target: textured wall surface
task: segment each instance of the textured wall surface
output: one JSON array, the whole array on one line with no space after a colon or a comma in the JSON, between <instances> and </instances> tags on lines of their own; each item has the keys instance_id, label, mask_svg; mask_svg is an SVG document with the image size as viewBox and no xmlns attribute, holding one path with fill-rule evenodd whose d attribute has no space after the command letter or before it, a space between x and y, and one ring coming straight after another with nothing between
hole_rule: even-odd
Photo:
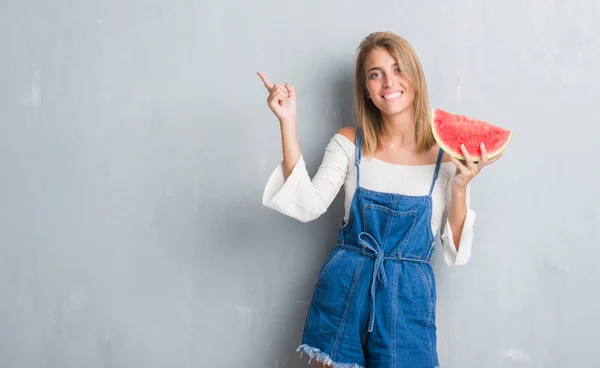
<instances>
[{"instance_id":1,"label":"textured wall surface","mask_svg":"<svg viewBox=\"0 0 600 368\"><path fill-rule=\"evenodd\" d=\"M600 82L600 4L591 0L511 0L489 3L471 0L411 2L405 1L274 1L108 0L5 0L0 3L0 321L0 367L94 368L107 367L254 367L291 368L308 366L296 351L317 272L334 243L343 212L341 193L324 216L304 225L260 205L266 179L281 159L280 128L266 104L266 91L255 72L262 71L273 81L294 83L298 91L298 139L312 176L318 166L328 140L341 126L352 125L352 76L355 51L361 39L371 31L391 30L409 39L419 54L427 76L432 106L479 117L516 131L506 155L473 182L472 205L477 214L474 254L466 266L447 268L438 249L434 259L438 288L438 347L442 368L597 367L598 296L600 195L596 133L600 133L595 83Z\"/></svg>"}]
</instances>

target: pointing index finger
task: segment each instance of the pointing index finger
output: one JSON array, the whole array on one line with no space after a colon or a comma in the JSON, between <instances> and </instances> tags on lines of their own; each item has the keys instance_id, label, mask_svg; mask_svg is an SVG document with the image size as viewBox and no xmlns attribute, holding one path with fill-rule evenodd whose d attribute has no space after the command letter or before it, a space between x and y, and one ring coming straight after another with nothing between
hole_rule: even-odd
<instances>
[{"instance_id":1,"label":"pointing index finger","mask_svg":"<svg viewBox=\"0 0 600 368\"><path fill-rule=\"evenodd\" d=\"M259 72L257 73L263 82L266 88L270 91L273 87L273 85L263 73Z\"/></svg>"}]
</instances>

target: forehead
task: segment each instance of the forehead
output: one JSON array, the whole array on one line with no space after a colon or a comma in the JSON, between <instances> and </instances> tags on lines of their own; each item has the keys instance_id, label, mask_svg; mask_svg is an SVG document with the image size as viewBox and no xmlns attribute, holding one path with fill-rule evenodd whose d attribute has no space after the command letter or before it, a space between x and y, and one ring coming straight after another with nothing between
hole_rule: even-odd
<instances>
[{"instance_id":1,"label":"forehead","mask_svg":"<svg viewBox=\"0 0 600 368\"><path fill-rule=\"evenodd\" d=\"M377 48L371 51L370 51L365 60L365 69L368 70L375 67L387 67L392 66L398 62L386 49L382 48Z\"/></svg>"}]
</instances>

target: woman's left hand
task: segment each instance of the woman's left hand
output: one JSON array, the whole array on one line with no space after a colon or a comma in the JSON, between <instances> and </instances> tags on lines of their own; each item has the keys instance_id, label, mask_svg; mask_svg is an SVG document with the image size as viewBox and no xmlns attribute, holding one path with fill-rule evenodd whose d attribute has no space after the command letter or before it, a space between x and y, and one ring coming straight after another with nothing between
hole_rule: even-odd
<instances>
[{"instance_id":1,"label":"woman's left hand","mask_svg":"<svg viewBox=\"0 0 600 368\"><path fill-rule=\"evenodd\" d=\"M477 174L479 174L484 167L493 163L502 157L503 153L489 160L487 156L487 152L483 143L480 145L481 151L481 159L476 165L473 161L472 157L469 153L464 145L461 145L461 150L465 159L465 164L450 155L450 158L456 166L456 174L454 180L454 184L464 188Z\"/></svg>"}]
</instances>

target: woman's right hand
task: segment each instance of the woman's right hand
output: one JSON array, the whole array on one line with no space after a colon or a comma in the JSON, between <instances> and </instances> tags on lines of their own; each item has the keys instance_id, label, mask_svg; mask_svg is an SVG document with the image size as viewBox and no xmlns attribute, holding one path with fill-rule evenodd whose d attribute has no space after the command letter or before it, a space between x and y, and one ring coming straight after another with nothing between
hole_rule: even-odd
<instances>
[{"instance_id":1,"label":"woman's right hand","mask_svg":"<svg viewBox=\"0 0 600 368\"><path fill-rule=\"evenodd\" d=\"M269 93L267 100L270 108L280 121L280 126L282 137L283 159L283 166L284 180L286 180L292 172L301 155L296 134L296 95L294 87L286 83L284 86L271 83L261 72L258 73Z\"/></svg>"},{"instance_id":2,"label":"woman's right hand","mask_svg":"<svg viewBox=\"0 0 600 368\"><path fill-rule=\"evenodd\" d=\"M295 122L297 109L295 88L287 83L285 85L273 84L268 79L263 73L259 72L258 73L269 93L267 100L269 107L279 120L283 124L291 122Z\"/></svg>"}]
</instances>

